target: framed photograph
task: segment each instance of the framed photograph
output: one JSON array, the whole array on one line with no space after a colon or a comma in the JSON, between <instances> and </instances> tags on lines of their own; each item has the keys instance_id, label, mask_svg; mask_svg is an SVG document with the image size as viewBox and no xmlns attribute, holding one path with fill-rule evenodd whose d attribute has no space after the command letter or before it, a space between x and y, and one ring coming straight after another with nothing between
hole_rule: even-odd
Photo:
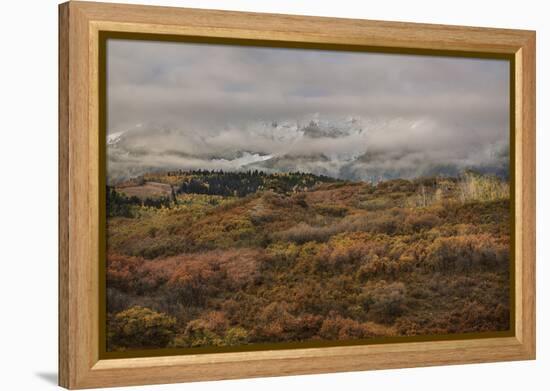
<instances>
[{"instance_id":1,"label":"framed photograph","mask_svg":"<svg viewBox=\"0 0 550 391\"><path fill-rule=\"evenodd\" d=\"M535 32L529 31L80 2L70 2L59 7L60 263L60 323L59 382L66 388L85 388L530 359L535 359Z\"/></svg>"}]
</instances>

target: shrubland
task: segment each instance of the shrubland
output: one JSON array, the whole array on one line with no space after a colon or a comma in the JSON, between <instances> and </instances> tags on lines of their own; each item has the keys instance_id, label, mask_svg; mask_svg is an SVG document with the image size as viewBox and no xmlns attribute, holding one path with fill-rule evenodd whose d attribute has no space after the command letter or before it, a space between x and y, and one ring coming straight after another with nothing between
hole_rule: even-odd
<instances>
[{"instance_id":1,"label":"shrubland","mask_svg":"<svg viewBox=\"0 0 550 391\"><path fill-rule=\"evenodd\" d=\"M188 172L151 173L126 184L108 187L107 285L108 350L122 350L136 348L227 346L262 343L363 339L387 336L430 335L508 330L510 326L510 203L507 182L496 177L467 173L459 177L388 180L377 184L340 181L298 173L270 175L258 172L239 174L202 171ZM171 186L155 197L135 188L152 182ZM128 186L141 197L124 193Z\"/></svg>"}]
</instances>

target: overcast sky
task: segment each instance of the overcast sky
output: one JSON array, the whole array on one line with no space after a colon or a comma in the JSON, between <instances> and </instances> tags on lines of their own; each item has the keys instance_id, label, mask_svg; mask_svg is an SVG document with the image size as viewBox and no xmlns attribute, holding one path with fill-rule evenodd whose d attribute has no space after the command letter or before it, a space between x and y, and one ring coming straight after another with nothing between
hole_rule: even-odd
<instances>
[{"instance_id":1,"label":"overcast sky","mask_svg":"<svg viewBox=\"0 0 550 391\"><path fill-rule=\"evenodd\" d=\"M330 51L118 40L108 40L107 75L108 99L108 167L110 176L135 175L149 169L196 168L240 169L254 167L283 171L297 169L354 179L401 176L406 177L472 168L501 173L507 169L509 120L509 66L507 61L497 60Z\"/></svg>"}]
</instances>

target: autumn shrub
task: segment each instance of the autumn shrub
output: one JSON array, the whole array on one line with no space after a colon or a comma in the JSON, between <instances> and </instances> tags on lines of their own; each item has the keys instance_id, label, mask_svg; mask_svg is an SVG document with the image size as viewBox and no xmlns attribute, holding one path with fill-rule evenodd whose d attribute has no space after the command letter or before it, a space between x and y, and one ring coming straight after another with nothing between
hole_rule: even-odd
<instances>
[{"instance_id":1,"label":"autumn shrub","mask_svg":"<svg viewBox=\"0 0 550 391\"><path fill-rule=\"evenodd\" d=\"M194 347L215 346L219 346L223 345L223 341L221 337L213 331L209 329L207 323L201 319L196 319L189 322L186 327L183 335L178 335L172 343L172 346L177 347Z\"/></svg>"},{"instance_id":2,"label":"autumn shrub","mask_svg":"<svg viewBox=\"0 0 550 391\"><path fill-rule=\"evenodd\" d=\"M509 329L510 326L509 307L500 303L491 306L476 301L464 303L462 307L454 310L444 319L439 320L439 324L447 327L447 332L451 333L464 332L504 331Z\"/></svg>"},{"instance_id":3,"label":"autumn shrub","mask_svg":"<svg viewBox=\"0 0 550 391\"><path fill-rule=\"evenodd\" d=\"M380 216L375 217L369 222L366 230L372 232L381 233L391 235L396 233L400 228L403 222L403 216L399 213L394 213L390 214L384 214Z\"/></svg>"},{"instance_id":4,"label":"autumn shrub","mask_svg":"<svg viewBox=\"0 0 550 391\"><path fill-rule=\"evenodd\" d=\"M255 338L261 341L276 341L280 338L287 340L293 339L295 327L296 327L296 319L290 312L290 306L284 302L272 302L264 308L260 310L254 330L254 334Z\"/></svg>"},{"instance_id":5,"label":"autumn shrub","mask_svg":"<svg viewBox=\"0 0 550 391\"><path fill-rule=\"evenodd\" d=\"M253 339L256 341L274 341L285 340L290 341L295 340L302 340L311 338L317 334L321 326L322 320L322 316L306 313L297 316L292 313L292 306L284 302L272 302L260 311L256 319L253 332Z\"/></svg>"},{"instance_id":6,"label":"autumn shrub","mask_svg":"<svg viewBox=\"0 0 550 391\"><path fill-rule=\"evenodd\" d=\"M452 278L448 287L453 293L456 297L465 298L470 298L474 292L477 286L477 279L472 276L461 275L457 275Z\"/></svg>"},{"instance_id":7,"label":"autumn shrub","mask_svg":"<svg viewBox=\"0 0 550 391\"><path fill-rule=\"evenodd\" d=\"M207 324L207 328L219 334L224 334L229 325L229 323L226 317L224 312L218 311L209 311L203 318Z\"/></svg>"},{"instance_id":8,"label":"autumn shrub","mask_svg":"<svg viewBox=\"0 0 550 391\"><path fill-rule=\"evenodd\" d=\"M395 210L391 210L384 213L361 215L351 215L347 216L340 221L329 226L313 227L306 223L302 222L284 231L278 232L272 235L276 240L291 241L298 243L305 243L310 241L325 242L335 235L345 232L367 232L393 235L403 228L403 223L405 218L402 212Z\"/></svg>"},{"instance_id":9,"label":"autumn shrub","mask_svg":"<svg viewBox=\"0 0 550 391\"><path fill-rule=\"evenodd\" d=\"M177 347L192 347L215 346L235 345L248 342L248 333L243 328L239 327L229 328L229 322L224 312L218 311L211 311L199 318L188 322L183 333L176 336L172 342L172 346Z\"/></svg>"},{"instance_id":10,"label":"autumn shrub","mask_svg":"<svg viewBox=\"0 0 550 391\"><path fill-rule=\"evenodd\" d=\"M228 346L237 346L247 344L249 340L249 336L248 331L241 327L233 327L228 329L223 339L223 345Z\"/></svg>"},{"instance_id":11,"label":"autumn shrub","mask_svg":"<svg viewBox=\"0 0 550 391\"><path fill-rule=\"evenodd\" d=\"M273 192L265 192L262 198L268 204L278 208L287 208L291 207L295 204L292 198L286 196L282 194L280 194Z\"/></svg>"},{"instance_id":12,"label":"autumn shrub","mask_svg":"<svg viewBox=\"0 0 550 391\"><path fill-rule=\"evenodd\" d=\"M405 336L413 336L420 335L427 332L426 325L412 319L406 318L398 318L395 323L395 327L400 335ZM446 333L448 329L434 329L432 326L429 330L430 334L434 335L439 334Z\"/></svg>"},{"instance_id":13,"label":"autumn shrub","mask_svg":"<svg viewBox=\"0 0 550 391\"><path fill-rule=\"evenodd\" d=\"M175 332L176 322L175 318L166 314L156 312L148 308L138 306L134 306L111 317L108 323L108 337L110 346L115 346L120 349L131 348L154 348L165 347L173 337Z\"/></svg>"},{"instance_id":14,"label":"autumn shrub","mask_svg":"<svg viewBox=\"0 0 550 391\"><path fill-rule=\"evenodd\" d=\"M276 242L267 246L266 252L263 257L259 258L261 268L260 273L264 273L271 270L284 270L292 265L299 255L301 247L294 243Z\"/></svg>"},{"instance_id":15,"label":"autumn shrub","mask_svg":"<svg viewBox=\"0 0 550 391\"><path fill-rule=\"evenodd\" d=\"M383 280L364 288L363 303L367 310L368 319L382 323L391 323L404 312L405 308L404 304L406 296L406 290L405 285L401 282L396 282L388 283Z\"/></svg>"},{"instance_id":16,"label":"autumn shrub","mask_svg":"<svg viewBox=\"0 0 550 391\"><path fill-rule=\"evenodd\" d=\"M306 274L313 273L317 271L322 271L323 267L322 263L327 261L327 257L330 252L327 245L323 243L316 243L310 241L301 245L294 264L292 267L293 272L297 274Z\"/></svg>"},{"instance_id":17,"label":"autumn shrub","mask_svg":"<svg viewBox=\"0 0 550 391\"><path fill-rule=\"evenodd\" d=\"M260 226L264 224L272 222L276 220L278 216L277 213L274 212L268 209L262 209L258 210L254 210L249 213L249 217L251 222L254 226Z\"/></svg>"},{"instance_id":18,"label":"autumn shrub","mask_svg":"<svg viewBox=\"0 0 550 391\"><path fill-rule=\"evenodd\" d=\"M396 206L392 199L385 198L375 198L362 201L357 204L358 208L364 209L368 211L378 211L390 208Z\"/></svg>"},{"instance_id":19,"label":"autumn shrub","mask_svg":"<svg viewBox=\"0 0 550 391\"><path fill-rule=\"evenodd\" d=\"M402 237L394 237L392 241L387 237L382 236L377 236L377 241L365 248L369 249L361 255L361 261L355 271L355 277L360 281L364 282L369 279L383 277L387 277L396 278L404 273L410 272L416 269L420 250L417 246L422 248L422 245L415 241L414 245L404 242Z\"/></svg>"},{"instance_id":20,"label":"autumn shrub","mask_svg":"<svg viewBox=\"0 0 550 391\"><path fill-rule=\"evenodd\" d=\"M330 267L329 271L333 271L335 272L340 271L347 270L354 267L356 263L358 263L368 250L363 248L360 244L351 244L348 246L331 246L330 255L326 256L327 263Z\"/></svg>"},{"instance_id":21,"label":"autumn shrub","mask_svg":"<svg viewBox=\"0 0 550 391\"><path fill-rule=\"evenodd\" d=\"M292 196L293 203L294 202L299 206L303 208L308 208L309 206L307 202L307 198L305 194L306 193L297 193Z\"/></svg>"},{"instance_id":22,"label":"autumn shrub","mask_svg":"<svg viewBox=\"0 0 550 391\"><path fill-rule=\"evenodd\" d=\"M123 290L135 289L134 286L136 281L140 281L143 276L141 271L143 260L139 258L115 254L109 254L107 257L107 285L112 288Z\"/></svg>"},{"instance_id":23,"label":"autumn shrub","mask_svg":"<svg viewBox=\"0 0 550 391\"><path fill-rule=\"evenodd\" d=\"M131 257L115 254L108 254L107 259L107 285L112 288L115 288L125 292L131 291L137 294L142 294L156 290L163 284L168 281L169 275L169 270L158 269L154 270L148 262L142 258L136 257Z\"/></svg>"},{"instance_id":24,"label":"autumn shrub","mask_svg":"<svg viewBox=\"0 0 550 391\"><path fill-rule=\"evenodd\" d=\"M437 215L430 213L424 213L418 214L414 213L407 216L404 222L407 227L414 232L430 229L441 224L441 219Z\"/></svg>"},{"instance_id":25,"label":"autumn shrub","mask_svg":"<svg viewBox=\"0 0 550 391\"><path fill-rule=\"evenodd\" d=\"M392 194L398 192L413 192L415 189L415 184L409 180L401 179L394 179L378 183L376 188L376 192L382 194Z\"/></svg>"},{"instance_id":26,"label":"autumn shrub","mask_svg":"<svg viewBox=\"0 0 550 391\"><path fill-rule=\"evenodd\" d=\"M475 304L467 305L463 314L463 320L462 327L457 328L462 332L466 331L489 331L493 330L498 331L508 330L510 326L510 312L507 305L499 304L495 306L481 306Z\"/></svg>"},{"instance_id":27,"label":"autumn shrub","mask_svg":"<svg viewBox=\"0 0 550 391\"><path fill-rule=\"evenodd\" d=\"M164 259L150 260L145 260L141 258L122 256L111 254L107 257L107 279L109 287L124 292L140 295L148 294L153 291L164 294L167 303L180 303L185 305L196 306L204 304L209 296L214 295L221 290L233 291L245 284L253 281L258 275L258 265L263 257L257 250L236 250L206 252L198 254L188 254Z\"/></svg>"},{"instance_id":28,"label":"autumn shrub","mask_svg":"<svg viewBox=\"0 0 550 391\"><path fill-rule=\"evenodd\" d=\"M258 241L258 232L246 213L237 214L211 215L195 225L193 230L188 232L187 237L193 244L193 251L200 251L229 248L240 246L241 247L246 247Z\"/></svg>"},{"instance_id":29,"label":"autumn shrub","mask_svg":"<svg viewBox=\"0 0 550 391\"><path fill-rule=\"evenodd\" d=\"M391 259L387 257L380 257L375 255L364 263L360 265L356 273L356 276L359 281L365 281L374 278L384 277L391 278L397 278L401 273L410 271L414 266L414 259L406 256L401 258L398 260Z\"/></svg>"},{"instance_id":30,"label":"autumn shrub","mask_svg":"<svg viewBox=\"0 0 550 391\"><path fill-rule=\"evenodd\" d=\"M295 242L301 244L312 241L321 242L327 241L331 236L339 232L339 227L334 226L322 227L314 227L302 222L289 229L275 234L274 238L278 240L289 241Z\"/></svg>"},{"instance_id":31,"label":"autumn shrub","mask_svg":"<svg viewBox=\"0 0 550 391\"><path fill-rule=\"evenodd\" d=\"M509 248L505 242L500 241L493 237L487 234L481 234L477 235L467 235L443 238L436 239L432 245L428 248L427 264L432 270L447 271L486 270L501 266L507 266L509 258Z\"/></svg>"},{"instance_id":32,"label":"autumn shrub","mask_svg":"<svg viewBox=\"0 0 550 391\"><path fill-rule=\"evenodd\" d=\"M363 282L370 278L375 277L383 273L385 269L386 265L386 260L382 259L375 254L369 254L367 258L364 261L359 267L356 272L356 277L358 280Z\"/></svg>"},{"instance_id":33,"label":"autumn shrub","mask_svg":"<svg viewBox=\"0 0 550 391\"><path fill-rule=\"evenodd\" d=\"M327 308L326 301L328 293L325 286L322 286L320 281L313 278L302 281L299 286L292 289L287 289L286 296L291 296L293 299L295 311L300 314L304 314L308 313L321 315L327 312Z\"/></svg>"},{"instance_id":34,"label":"autumn shrub","mask_svg":"<svg viewBox=\"0 0 550 391\"><path fill-rule=\"evenodd\" d=\"M185 273L184 271L180 271L179 273L173 276L168 285L171 292L171 296L176 302L186 306L203 306L206 302L208 293L216 287L209 284L210 270L203 273L195 274Z\"/></svg>"},{"instance_id":35,"label":"autumn shrub","mask_svg":"<svg viewBox=\"0 0 550 391\"><path fill-rule=\"evenodd\" d=\"M324 253L320 252L317 256L324 259L325 264L328 266L328 270L334 273L347 271L351 272L356 270L358 264L368 257L376 249L376 244L367 234L359 233L350 233L348 234L340 234L332 237L327 245Z\"/></svg>"},{"instance_id":36,"label":"autumn shrub","mask_svg":"<svg viewBox=\"0 0 550 391\"><path fill-rule=\"evenodd\" d=\"M156 227L150 227L148 231L148 235L153 238L155 238L157 233L158 233L159 229Z\"/></svg>"},{"instance_id":37,"label":"autumn shrub","mask_svg":"<svg viewBox=\"0 0 550 391\"><path fill-rule=\"evenodd\" d=\"M323 322L319 334L321 338L329 340L348 340L368 338L376 335L374 334L366 324L361 323L355 320L348 318L344 318L339 315L333 316L326 318Z\"/></svg>"},{"instance_id":38,"label":"autumn shrub","mask_svg":"<svg viewBox=\"0 0 550 391\"><path fill-rule=\"evenodd\" d=\"M171 256L185 251L189 249L188 244L182 242L176 238L171 236L161 238L150 235L148 230L148 238L142 241L135 246L136 247L134 251L132 251L132 255L150 260L161 257ZM153 232L158 233L159 230L153 229Z\"/></svg>"},{"instance_id":39,"label":"autumn shrub","mask_svg":"<svg viewBox=\"0 0 550 391\"><path fill-rule=\"evenodd\" d=\"M401 227L405 218L402 211L395 209L390 209L382 212L348 216L341 221L337 226L337 230L340 232L354 232L358 231L385 234L391 235L396 233Z\"/></svg>"},{"instance_id":40,"label":"autumn shrub","mask_svg":"<svg viewBox=\"0 0 550 391\"><path fill-rule=\"evenodd\" d=\"M317 213L324 215L335 217L344 217L348 212L348 208L344 206L338 205L332 205L320 204L315 207Z\"/></svg>"},{"instance_id":41,"label":"autumn shrub","mask_svg":"<svg viewBox=\"0 0 550 391\"><path fill-rule=\"evenodd\" d=\"M310 339L315 337L318 333L322 325L323 317L319 315L308 313L303 313L296 317L293 326L294 337L293 338L294 340L299 341Z\"/></svg>"},{"instance_id":42,"label":"autumn shrub","mask_svg":"<svg viewBox=\"0 0 550 391\"><path fill-rule=\"evenodd\" d=\"M311 241L295 247L300 249L294 259L293 270L297 273L330 273L335 276L341 273L348 271L354 274L359 263L371 256L374 251L382 251L380 241L373 238L370 234L361 232L350 232L337 234L333 236L325 243L319 243Z\"/></svg>"}]
</instances>

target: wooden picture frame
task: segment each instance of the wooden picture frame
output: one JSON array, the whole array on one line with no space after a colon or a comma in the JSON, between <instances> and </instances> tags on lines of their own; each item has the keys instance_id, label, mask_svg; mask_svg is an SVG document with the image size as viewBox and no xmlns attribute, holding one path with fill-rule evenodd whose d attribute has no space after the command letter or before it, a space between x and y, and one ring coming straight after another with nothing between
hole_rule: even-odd
<instances>
[{"instance_id":1,"label":"wooden picture frame","mask_svg":"<svg viewBox=\"0 0 550 391\"><path fill-rule=\"evenodd\" d=\"M535 32L531 31L297 16L69 1L59 6L59 339L59 384L69 389L304 374L531 359L535 357ZM102 241L99 190L101 186L100 171L104 157L99 140L101 115L99 74L100 34L106 31L124 33L161 34L167 36L190 36L205 39L253 40L257 42L280 42L290 45L336 46L359 50L383 48L390 52L454 53L458 55L481 56L496 54L509 56L514 65L511 90L516 109L511 113L515 151L513 156L515 185L513 192L515 219L514 244L514 331L507 337L383 343L379 344L150 357L103 359L100 353L100 289L99 254Z\"/></svg>"}]
</instances>

